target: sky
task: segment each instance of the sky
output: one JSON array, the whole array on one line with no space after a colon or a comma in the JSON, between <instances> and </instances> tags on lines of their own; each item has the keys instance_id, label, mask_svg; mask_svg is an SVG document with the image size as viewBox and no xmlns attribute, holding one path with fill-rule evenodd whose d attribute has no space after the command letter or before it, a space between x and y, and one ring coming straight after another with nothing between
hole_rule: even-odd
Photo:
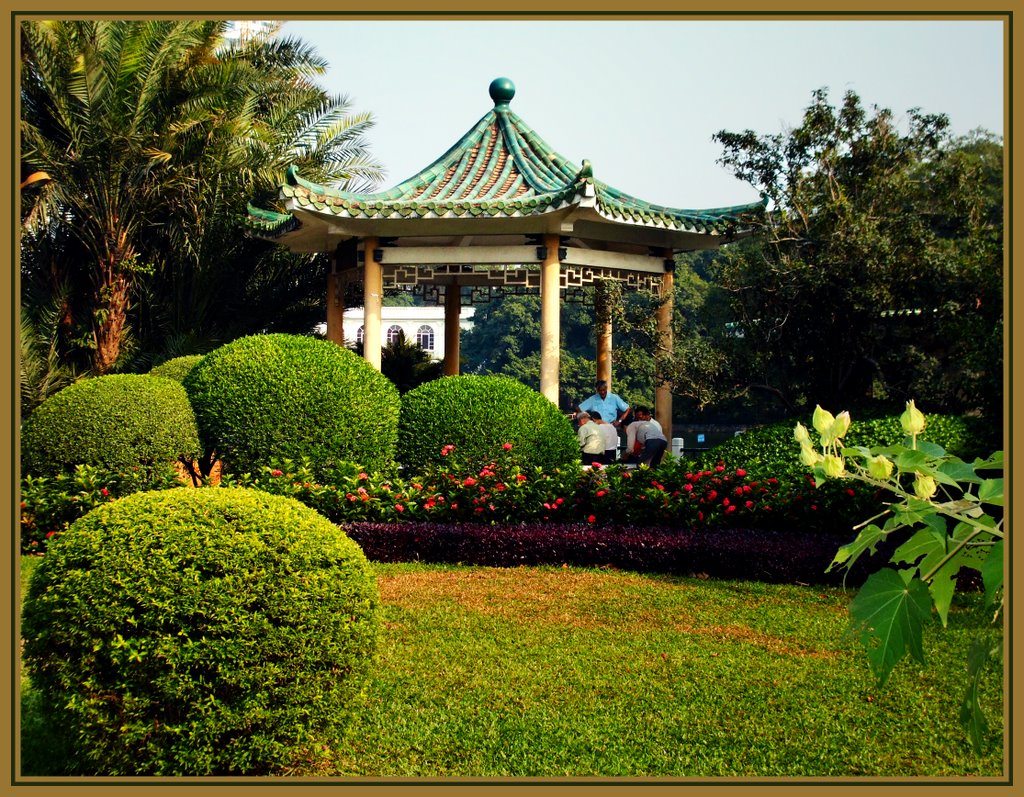
<instances>
[{"instance_id":1,"label":"sky","mask_svg":"<svg viewBox=\"0 0 1024 797\"><path fill-rule=\"evenodd\" d=\"M961 135L979 127L1003 135L1003 23L983 20L765 21L670 20L430 21L291 21L282 32L308 41L331 65L319 82L331 93L347 95L355 111L371 111L376 123L368 135L371 153L386 167L380 190L398 184L434 161L493 107L487 88L496 76L511 78L517 89L510 107L552 147L575 164L589 159L598 179L646 201L678 208L714 208L759 200L758 191L716 163L723 149L711 139L720 130L775 134L797 126L816 89L827 88L834 106L852 89L867 107L887 107L903 122L910 108L949 115L953 131Z\"/></svg>"}]
</instances>

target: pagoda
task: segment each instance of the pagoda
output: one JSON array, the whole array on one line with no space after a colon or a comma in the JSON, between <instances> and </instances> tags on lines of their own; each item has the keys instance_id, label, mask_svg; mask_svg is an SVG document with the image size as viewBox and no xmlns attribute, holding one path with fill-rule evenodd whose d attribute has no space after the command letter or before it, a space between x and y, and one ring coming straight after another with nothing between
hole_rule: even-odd
<instances>
[{"instance_id":1,"label":"pagoda","mask_svg":"<svg viewBox=\"0 0 1024 797\"><path fill-rule=\"evenodd\" d=\"M657 316L663 344L670 347L674 258L676 252L715 248L750 234L751 225L764 210L763 202L701 210L670 208L646 202L598 181L588 160L576 165L554 150L509 107L516 89L508 78L496 78L488 88L494 107L436 161L391 189L375 193L353 193L309 182L291 166L279 193L285 213L249 207L249 229L297 252L328 252L332 259L328 281L327 337L341 345L345 290L361 282L364 311L364 357L379 370L381 355L380 310L385 289L409 289L445 305L445 375L459 373L459 316L462 303L488 299L496 293L539 292L541 301L541 393L558 403L560 306L563 298L596 286L597 378L611 381L611 321L600 302L606 286L617 282L623 289L649 291L663 298ZM655 398L656 416L666 430L671 428L671 392L659 386Z\"/></svg>"}]
</instances>

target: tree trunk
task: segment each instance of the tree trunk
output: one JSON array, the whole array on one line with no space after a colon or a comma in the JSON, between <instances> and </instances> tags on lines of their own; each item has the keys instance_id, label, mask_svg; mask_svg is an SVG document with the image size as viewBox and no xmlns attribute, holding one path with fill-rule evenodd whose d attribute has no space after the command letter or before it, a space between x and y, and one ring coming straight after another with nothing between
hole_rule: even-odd
<instances>
[{"instance_id":1,"label":"tree trunk","mask_svg":"<svg viewBox=\"0 0 1024 797\"><path fill-rule=\"evenodd\" d=\"M93 324L93 338L95 345L93 352L93 370L98 375L108 374L114 367L120 355L121 345L127 318L128 300L128 283L124 275L115 272L108 283L102 286L97 292Z\"/></svg>"}]
</instances>

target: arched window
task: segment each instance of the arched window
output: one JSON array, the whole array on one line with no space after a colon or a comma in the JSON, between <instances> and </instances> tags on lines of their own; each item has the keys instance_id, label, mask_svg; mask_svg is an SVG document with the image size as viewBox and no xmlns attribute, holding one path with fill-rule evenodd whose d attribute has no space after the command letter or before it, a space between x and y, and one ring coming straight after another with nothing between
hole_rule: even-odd
<instances>
[{"instance_id":1,"label":"arched window","mask_svg":"<svg viewBox=\"0 0 1024 797\"><path fill-rule=\"evenodd\" d=\"M428 325L423 325L418 328L416 335L417 344L426 351L430 352L434 351L434 331L432 327Z\"/></svg>"},{"instance_id":2,"label":"arched window","mask_svg":"<svg viewBox=\"0 0 1024 797\"><path fill-rule=\"evenodd\" d=\"M365 329L362 325L358 327L356 334L356 340L358 344L363 344L365 335Z\"/></svg>"},{"instance_id":3,"label":"arched window","mask_svg":"<svg viewBox=\"0 0 1024 797\"><path fill-rule=\"evenodd\" d=\"M388 345L393 345L398 341L399 337L403 335L403 329L398 325L392 325L387 329L386 339Z\"/></svg>"}]
</instances>

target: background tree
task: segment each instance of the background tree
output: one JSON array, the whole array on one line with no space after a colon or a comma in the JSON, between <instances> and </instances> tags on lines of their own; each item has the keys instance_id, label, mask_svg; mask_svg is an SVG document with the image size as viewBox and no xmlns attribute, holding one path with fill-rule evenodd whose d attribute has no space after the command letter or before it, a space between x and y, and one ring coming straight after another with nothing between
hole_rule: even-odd
<instances>
[{"instance_id":1,"label":"background tree","mask_svg":"<svg viewBox=\"0 0 1024 797\"><path fill-rule=\"evenodd\" d=\"M932 410L981 411L998 421L1001 390L979 391L1001 379L1001 292L1001 143L984 133L959 140L949 136L947 117L909 110L904 133L889 110L865 111L857 94L848 91L840 108L830 105L826 90L816 91L799 127L780 135L720 132L715 137L725 148L720 162L766 194L774 207L758 230L757 242L733 246L701 265L722 292L708 292L709 302L725 297L733 322L715 321L716 329L708 338L718 355L702 354L694 336L683 336L680 358L694 367L681 384L698 384L703 362L704 378L724 399L759 385L784 414L817 403L847 406L881 400L895 407L915 395ZM720 307L709 306L705 319L714 318Z\"/></svg>"}]
</instances>

